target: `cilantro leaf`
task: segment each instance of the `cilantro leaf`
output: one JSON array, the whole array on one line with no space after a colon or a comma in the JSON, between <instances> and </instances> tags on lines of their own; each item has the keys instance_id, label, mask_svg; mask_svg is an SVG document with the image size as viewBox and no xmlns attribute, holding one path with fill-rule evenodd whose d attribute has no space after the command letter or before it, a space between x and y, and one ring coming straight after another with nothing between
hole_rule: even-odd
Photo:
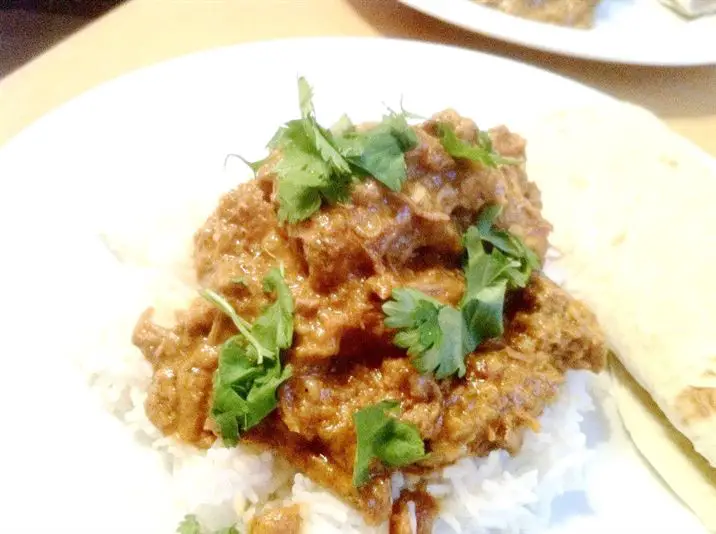
<instances>
[{"instance_id":1,"label":"cilantro leaf","mask_svg":"<svg viewBox=\"0 0 716 534\"><path fill-rule=\"evenodd\" d=\"M531 271L540 268L540 261L538 256L518 237L508 232L494 227L494 221L500 214L502 207L498 205L491 205L481 210L475 227L480 239L484 242L489 244L517 262L517 268L513 265L507 269L511 288L525 287Z\"/></svg>"},{"instance_id":2,"label":"cilantro leaf","mask_svg":"<svg viewBox=\"0 0 716 534\"><path fill-rule=\"evenodd\" d=\"M291 365L281 366L280 351L291 346L293 335L293 322L294 302L281 269L272 269L264 279L264 289L268 292L275 292L276 298L251 325L241 318L224 298L208 289L202 293L206 297L233 320L240 333L226 340L220 350L218 365L214 378L213 399L211 413L226 446L231 446L237 443L241 434L259 423L277 407L276 392L279 386L291 376Z\"/></svg>"},{"instance_id":3,"label":"cilantro leaf","mask_svg":"<svg viewBox=\"0 0 716 534\"><path fill-rule=\"evenodd\" d=\"M389 131L397 140L403 152L409 151L415 148L418 144L418 140L417 135L407 122L407 119L413 115L403 110L400 114L391 110L388 116L384 116L383 121L377 128Z\"/></svg>"},{"instance_id":4,"label":"cilantro leaf","mask_svg":"<svg viewBox=\"0 0 716 534\"><path fill-rule=\"evenodd\" d=\"M334 136L339 137L355 130L355 127L348 115L343 114L335 124L331 126L330 131Z\"/></svg>"},{"instance_id":5,"label":"cilantro leaf","mask_svg":"<svg viewBox=\"0 0 716 534\"><path fill-rule=\"evenodd\" d=\"M436 377L443 378L456 373L460 376L464 376L465 372L463 343L459 342L465 337L464 326L460 312L451 306L444 305L417 290L406 288L398 288L393 291L392 299L383 304L383 310L386 316L385 325L390 328L399 329L393 340L396 346L406 349L414 366L422 373L435 373Z\"/></svg>"},{"instance_id":6,"label":"cilantro leaf","mask_svg":"<svg viewBox=\"0 0 716 534\"><path fill-rule=\"evenodd\" d=\"M506 231L494 228L494 222L503 208L497 205L490 205L481 210L476 224L468 229L462 238L467 254L467 259L465 268L466 290L461 303L461 308L467 329L471 337L469 346L475 345L472 350L484 340L501 336L504 332L503 315L506 290L525 287L529 280L532 270L539 267L539 258L517 237ZM486 244L493 248L489 253L484 249Z\"/></svg>"},{"instance_id":7,"label":"cilantro leaf","mask_svg":"<svg viewBox=\"0 0 716 534\"><path fill-rule=\"evenodd\" d=\"M385 325L391 328L405 328L413 325L416 320L416 307L420 305L424 306L429 304L437 308L442 304L435 299L417 290L410 288L398 288L393 291L392 299L383 304L383 310L386 315Z\"/></svg>"},{"instance_id":8,"label":"cilantro leaf","mask_svg":"<svg viewBox=\"0 0 716 534\"><path fill-rule=\"evenodd\" d=\"M293 175L292 178L279 181L278 190L279 208L278 215L280 220L294 224L309 218L314 213L319 210L322 203L322 197L319 188L307 186L306 183L303 183L300 176Z\"/></svg>"},{"instance_id":9,"label":"cilantro leaf","mask_svg":"<svg viewBox=\"0 0 716 534\"><path fill-rule=\"evenodd\" d=\"M326 202L333 204L348 201L356 178L373 177L394 191L399 191L407 177L407 169L404 153L417 145L417 136L407 122L404 114L389 113L378 126L366 131L358 132L345 114L332 129L325 129L317 122L312 99L314 92L302 76L298 81L299 104L301 119L289 121L278 130L268 144L269 148L280 151L281 155L274 168L278 181L279 220L294 224L309 218Z\"/></svg>"},{"instance_id":10,"label":"cilantro leaf","mask_svg":"<svg viewBox=\"0 0 716 534\"><path fill-rule=\"evenodd\" d=\"M264 346L269 348L273 351L290 348L293 335L293 319L294 307L291 293L283 277L281 270L273 267L264 280L264 289L267 293L275 291L277 297L275 301L265 309L255 321L251 331L255 338Z\"/></svg>"},{"instance_id":11,"label":"cilantro leaf","mask_svg":"<svg viewBox=\"0 0 716 534\"><path fill-rule=\"evenodd\" d=\"M332 134L320 126L316 121L314 107L312 102L313 92L305 78L301 77L298 80L299 102L300 111L303 119L302 123L306 134L313 144L325 162L338 172L348 174L350 171L348 164L342 156L336 149L331 142L332 138Z\"/></svg>"},{"instance_id":12,"label":"cilantro leaf","mask_svg":"<svg viewBox=\"0 0 716 534\"><path fill-rule=\"evenodd\" d=\"M256 359L252 352L250 355L246 345L246 341L241 335L237 335L230 338L223 343L220 353L220 364L218 368L218 379L224 383L242 383L252 380L260 374L259 367L256 366Z\"/></svg>"},{"instance_id":13,"label":"cilantro leaf","mask_svg":"<svg viewBox=\"0 0 716 534\"><path fill-rule=\"evenodd\" d=\"M426 457L424 442L416 426L412 424L403 422L393 419L389 424L384 426L377 434L374 441L373 446L375 454L385 465L392 467L401 467L415 462Z\"/></svg>"},{"instance_id":14,"label":"cilantro leaf","mask_svg":"<svg viewBox=\"0 0 716 534\"><path fill-rule=\"evenodd\" d=\"M248 410L243 422L240 426L243 431L251 428L259 423L277 407L276 392L279 386L291 377L292 373L292 367L288 365L282 369L279 362L274 361L273 363L269 363L264 374L260 376L254 381L246 399Z\"/></svg>"},{"instance_id":15,"label":"cilantro leaf","mask_svg":"<svg viewBox=\"0 0 716 534\"><path fill-rule=\"evenodd\" d=\"M289 127L283 135L280 141L283 154L275 167L278 178L279 218L292 224L308 218L319 209L324 198L332 200L349 196L348 190L335 194L335 190L345 183L341 181L332 182L330 166L320 156L307 138L303 129L297 131L293 127Z\"/></svg>"},{"instance_id":16,"label":"cilantro leaf","mask_svg":"<svg viewBox=\"0 0 716 534\"><path fill-rule=\"evenodd\" d=\"M299 119L294 119L281 126L267 144L268 148L285 150L294 147L298 150L304 152L311 152L314 150L310 138L306 136L305 129L303 125L303 120Z\"/></svg>"},{"instance_id":17,"label":"cilantro leaf","mask_svg":"<svg viewBox=\"0 0 716 534\"><path fill-rule=\"evenodd\" d=\"M258 365L250 350L241 350L240 345L234 345L230 348L223 347L219 359L219 370L215 379L213 400L211 412L220 432L225 445L232 446L237 443L241 433L260 423L277 406L276 391L280 385L290 377L292 370L290 365L283 368L278 360L264 360L263 364ZM233 382L223 381L225 375L233 378Z\"/></svg>"},{"instance_id":18,"label":"cilantro leaf","mask_svg":"<svg viewBox=\"0 0 716 534\"><path fill-rule=\"evenodd\" d=\"M294 224L308 218L319 209L324 200L334 203L345 200L350 196L350 166L332 144L333 136L330 132L321 128L316 121L312 101L312 91L303 77L298 80L299 96L299 104L303 118L290 121L280 128L268 144L269 148L280 150L282 154L274 169L278 177L279 219Z\"/></svg>"},{"instance_id":19,"label":"cilantro leaf","mask_svg":"<svg viewBox=\"0 0 716 534\"><path fill-rule=\"evenodd\" d=\"M499 280L506 277L511 269L519 268L521 264L518 260L511 259L495 248L490 255L484 249L482 236L477 227L468 228L462 239L467 253L467 263L464 270L466 285L466 290L462 300L463 303L475 298L485 288L495 284Z\"/></svg>"},{"instance_id":20,"label":"cilantro leaf","mask_svg":"<svg viewBox=\"0 0 716 534\"><path fill-rule=\"evenodd\" d=\"M278 357L274 359L265 359L262 364L258 364L250 345L242 345L240 340L236 340L237 335L232 343L225 343L220 353L218 370L214 380L214 392L211 413L220 430L223 441L229 447L237 443L241 433L260 423L277 406L276 389L291 376L291 366L282 367Z\"/></svg>"},{"instance_id":21,"label":"cilantro leaf","mask_svg":"<svg viewBox=\"0 0 716 534\"><path fill-rule=\"evenodd\" d=\"M228 163L229 158L234 157L238 158L240 160L252 170L255 177L261 167L267 160L267 158L253 162L250 161L238 154L228 154L225 159L225 167Z\"/></svg>"},{"instance_id":22,"label":"cilantro leaf","mask_svg":"<svg viewBox=\"0 0 716 534\"><path fill-rule=\"evenodd\" d=\"M441 334L440 340L427 350L420 359L416 358L412 362L422 372L433 369L436 379L443 379L456 373L460 378L466 374L465 358L466 332L462 316L460 311L450 306L443 306L440 310L438 317L438 323Z\"/></svg>"},{"instance_id":23,"label":"cilantro leaf","mask_svg":"<svg viewBox=\"0 0 716 534\"><path fill-rule=\"evenodd\" d=\"M407 288L394 288L390 300L383 304L386 327L397 330L392 343L406 350L415 368L422 373L432 373L439 379L454 375L461 377L466 373L465 357L486 339L498 337L504 333L503 319L506 290L526 287L533 269L539 268L539 258L520 239L506 231L495 229L493 223L501 211L499 207L489 206L481 211L476 224L468 229L463 236L466 258L464 269L466 289L458 309L444 304L416 290Z\"/></svg>"},{"instance_id":24,"label":"cilantro leaf","mask_svg":"<svg viewBox=\"0 0 716 534\"><path fill-rule=\"evenodd\" d=\"M408 124L404 116L391 112L380 124L366 131L359 132L354 130L349 131L335 138L335 142L339 150L351 165L356 174L372 176L393 191L399 191L407 177L407 165L403 154L417 146L417 136L413 130Z\"/></svg>"},{"instance_id":25,"label":"cilantro leaf","mask_svg":"<svg viewBox=\"0 0 716 534\"><path fill-rule=\"evenodd\" d=\"M353 478L353 485L358 488L369 480L371 463L376 459L391 467L401 467L423 459L426 455L423 441L417 428L413 424L400 421L395 417L400 402L390 400L382 402L362 409L354 413L353 419L357 437L357 443L354 463Z\"/></svg>"},{"instance_id":26,"label":"cilantro leaf","mask_svg":"<svg viewBox=\"0 0 716 534\"><path fill-rule=\"evenodd\" d=\"M204 534L205 532L201 527L195 515L186 515L179 525L176 531L179 534ZM240 534L238 529L233 526L223 528L212 532L211 534Z\"/></svg>"},{"instance_id":27,"label":"cilantro leaf","mask_svg":"<svg viewBox=\"0 0 716 534\"><path fill-rule=\"evenodd\" d=\"M404 150L398 137L391 132L378 127L367 132L351 134L351 137L344 137L339 142L346 154L346 158L356 169L359 174L371 176L393 191L400 191L404 182L407 178L407 167L404 156Z\"/></svg>"},{"instance_id":28,"label":"cilantro leaf","mask_svg":"<svg viewBox=\"0 0 716 534\"><path fill-rule=\"evenodd\" d=\"M299 106L302 117L311 117L315 115L314 107L312 102L313 94L313 90L304 77L298 77L298 84Z\"/></svg>"},{"instance_id":29,"label":"cilantro leaf","mask_svg":"<svg viewBox=\"0 0 716 534\"><path fill-rule=\"evenodd\" d=\"M504 301L506 292L506 280L501 280L493 285L484 288L471 299L466 301L461 308L462 315L469 337L465 339L465 347L468 354L486 339L499 337L504 333L503 318Z\"/></svg>"},{"instance_id":30,"label":"cilantro leaf","mask_svg":"<svg viewBox=\"0 0 716 534\"><path fill-rule=\"evenodd\" d=\"M391 315L391 304L398 302L405 306L407 300L402 292L409 291L419 292L413 290L397 289L392 293L393 300L384 304L383 309L386 316L385 324L390 328L403 328L395 335L394 344L407 350L409 356L416 358L420 357L424 352L443 340L438 318L442 305L433 303L423 298L417 298L409 300L412 307L409 312L405 314L404 319L400 321L399 316ZM433 369L426 369L426 373Z\"/></svg>"},{"instance_id":31,"label":"cilantro leaf","mask_svg":"<svg viewBox=\"0 0 716 534\"><path fill-rule=\"evenodd\" d=\"M517 164L519 161L513 158L504 157L495 151L488 133L482 131L478 133L477 143L471 144L458 138L453 129L450 125L443 123L439 123L437 127L440 140L448 154L456 158L466 159L477 162L486 167L496 167L500 165L513 164Z\"/></svg>"},{"instance_id":32,"label":"cilantro leaf","mask_svg":"<svg viewBox=\"0 0 716 534\"><path fill-rule=\"evenodd\" d=\"M192 515L186 515L183 519L178 526L176 530L177 534L201 534L201 528L196 516Z\"/></svg>"},{"instance_id":33,"label":"cilantro leaf","mask_svg":"<svg viewBox=\"0 0 716 534\"><path fill-rule=\"evenodd\" d=\"M237 328L241 333L252 345L255 348L259 363L265 357L273 357L272 351L263 346L254 336L250 330L251 325L237 314L229 302L222 296L210 289L200 290L200 295L210 302L220 310L231 318Z\"/></svg>"}]
</instances>

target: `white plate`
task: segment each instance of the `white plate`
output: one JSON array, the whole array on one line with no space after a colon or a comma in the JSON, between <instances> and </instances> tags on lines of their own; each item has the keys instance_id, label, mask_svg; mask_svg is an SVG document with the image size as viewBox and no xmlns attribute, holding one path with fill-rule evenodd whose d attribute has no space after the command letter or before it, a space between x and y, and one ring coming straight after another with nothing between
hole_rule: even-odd
<instances>
[{"instance_id":1,"label":"white plate","mask_svg":"<svg viewBox=\"0 0 716 534\"><path fill-rule=\"evenodd\" d=\"M563 55L621 63L661 66L688 66L708 64L716 64L716 14L690 21L681 17L655 0L603 0L598 7L594 28L587 30L571 29L519 18L475 3L470 0L399 0L403 3L432 16L472 31L510 42Z\"/></svg>"},{"instance_id":2,"label":"white plate","mask_svg":"<svg viewBox=\"0 0 716 534\"><path fill-rule=\"evenodd\" d=\"M402 94L406 108L424 114L450 105L483 124L503 122L515 125L562 106L604 101L607 97L555 75L511 61L459 49L399 41L348 39L319 39L261 43L211 51L164 63L129 75L88 92L28 128L0 150L0 224L2 299L2 359L0 384L0 484L3 532L147 533L172 532L175 518L166 494L166 477L156 460L135 445L118 422L100 410L69 363L93 334L98 318L109 315L132 291L120 285L120 268L103 247L97 233L108 223L135 230L152 214L157 192L184 189L200 192L218 187L212 181L222 170L226 153L240 151L249 158L261 156L264 144L279 123L296 114L296 75L305 75L315 87L319 117L328 121L347 111L356 119L375 117L386 102L396 106ZM563 501L553 533L649 532L701 532L695 520L649 471L626 439L607 397L591 427L596 467L588 478L587 500ZM431 64L451 73L450 80L425 74ZM523 95L524 87L541 96L539 110ZM154 246L171 250L172 242L158 239ZM486 71L498 82L480 84ZM328 52L344 61L326 61ZM173 222L178 232L182 213ZM359 65L344 58L362 58Z\"/></svg>"}]
</instances>

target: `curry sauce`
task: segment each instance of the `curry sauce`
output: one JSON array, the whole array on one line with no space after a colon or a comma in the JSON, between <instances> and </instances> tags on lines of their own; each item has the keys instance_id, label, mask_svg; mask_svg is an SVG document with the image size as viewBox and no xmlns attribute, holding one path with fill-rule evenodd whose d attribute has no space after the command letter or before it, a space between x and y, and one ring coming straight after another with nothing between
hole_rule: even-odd
<instances>
[{"instance_id":1,"label":"curry sauce","mask_svg":"<svg viewBox=\"0 0 716 534\"><path fill-rule=\"evenodd\" d=\"M568 369L601 370L608 350L593 314L540 273L534 273L527 287L506 300L504 337L483 344L466 358L466 376L441 379L418 371L407 354L392 343L393 333L385 325L381 306L397 287L415 288L444 303L457 305L465 291L462 234L488 202L504 207L495 224L517 235L542 259L547 251L550 225L541 215L540 192L524 171L525 140L501 126L488 132L498 154L517 159L518 164L491 168L449 156L436 135L436 122L451 124L459 138L471 142L479 133L474 123L448 109L415 128L419 144L405 155L409 177L398 193L369 178L353 187L350 202L326 205L310 219L294 224L281 224L277 215L275 164L282 155L274 152L252 180L223 195L215 211L194 236L194 261L198 283L224 295L239 315L252 320L269 302L261 281L279 262L295 302L294 343L285 356L294 373L278 390L278 409L241 438L271 450L360 510L369 524L380 524L392 516L394 525L405 525L403 501L391 502L390 467L375 465L368 483L357 489L351 479L357 438L352 417L357 410L386 399L401 401L400 419L416 426L430 456L406 469L417 474L430 472L468 455L485 455L496 448L518 453L525 428L539 430L539 414L556 395ZM154 368L146 408L149 419L163 433L200 447L210 447L218 435L210 414L212 383L220 345L237 332L230 319L198 297L169 329L154 324L151 309L141 315L132 339ZM433 524L434 502L421 507L419 524ZM415 502L429 502L406 492Z\"/></svg>"}]
</instances>

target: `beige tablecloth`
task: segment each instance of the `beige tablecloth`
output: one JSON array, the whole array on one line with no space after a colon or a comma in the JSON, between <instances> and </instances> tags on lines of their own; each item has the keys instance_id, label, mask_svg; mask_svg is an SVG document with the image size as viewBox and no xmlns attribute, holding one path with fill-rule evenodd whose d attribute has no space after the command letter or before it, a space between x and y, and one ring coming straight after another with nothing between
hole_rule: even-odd
<instances>
[{"instance_id":1,"label":"beige tablecloth","mask_svg":"<svg viewBox=\"0 0 716 534\"><path fill-rule=\"evenodd\" d=\"M128 71L171 57L206 48L250 41L301 36L332 35L401 37L446 43L485 51L529 62L565 75L618 97L644 106L655 112L673 128L716 156L716 67L676 68L655 68L611 65L555 56L503 43L464 31L422 15L392 0L132 0L68 39L0 82L0 144L51 109L94 85Z\"/></svg>"}]
</instances>

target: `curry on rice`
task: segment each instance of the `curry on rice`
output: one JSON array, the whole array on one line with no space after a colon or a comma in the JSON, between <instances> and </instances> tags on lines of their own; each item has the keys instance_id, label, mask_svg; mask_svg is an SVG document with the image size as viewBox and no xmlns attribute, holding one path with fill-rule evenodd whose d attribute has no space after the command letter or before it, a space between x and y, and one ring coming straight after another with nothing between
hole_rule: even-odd
<instances>
[{"instance_id":1,"label":"curry on rice","mask_svg":"<svg viewBox=\"0 0 716 534\"><path fill-rule=\"evenodd\" d=\"M540 192L525 174L525 140L502 126L485 132L452 110L441 111L418 126L408 126L402 114L392 114L382 123L355 127L347 123L329 131L315 124L307 86L302 85L302 120L289 122L274 139L269 158L254 165L256 177L225 194L194 240L194 264L203 295L178 315L171 329L154 324L150 308L138 320L132 340L154 368L145 408L149 419L162 433L205 449L221 438L230 446L238 440L270 450L359 510L369 525L390 521L391 533L411 532L408 501L414 503L418 533L429 532L439 508L420 484L392 500L390 476L395 469L424 476L467 455L482 456L497 448L518 454L525 429L539 430L538 416L555 397L568 369L602 370L608 349L593 314L541 273L551 226L541 215ZM253 520L252 532L297 532L301 522L298 507L268 508ZM365 154L382 146L391 165L377 164ZM297 175L313 185L297 193L287 188ZM343 185L343 192L328 189L322 172ZM292 163L302 152L314 158ZM339 172L345 162L350 172ZM325 166L310 167L321 159Z\"/></svg>"}]
</instances>

